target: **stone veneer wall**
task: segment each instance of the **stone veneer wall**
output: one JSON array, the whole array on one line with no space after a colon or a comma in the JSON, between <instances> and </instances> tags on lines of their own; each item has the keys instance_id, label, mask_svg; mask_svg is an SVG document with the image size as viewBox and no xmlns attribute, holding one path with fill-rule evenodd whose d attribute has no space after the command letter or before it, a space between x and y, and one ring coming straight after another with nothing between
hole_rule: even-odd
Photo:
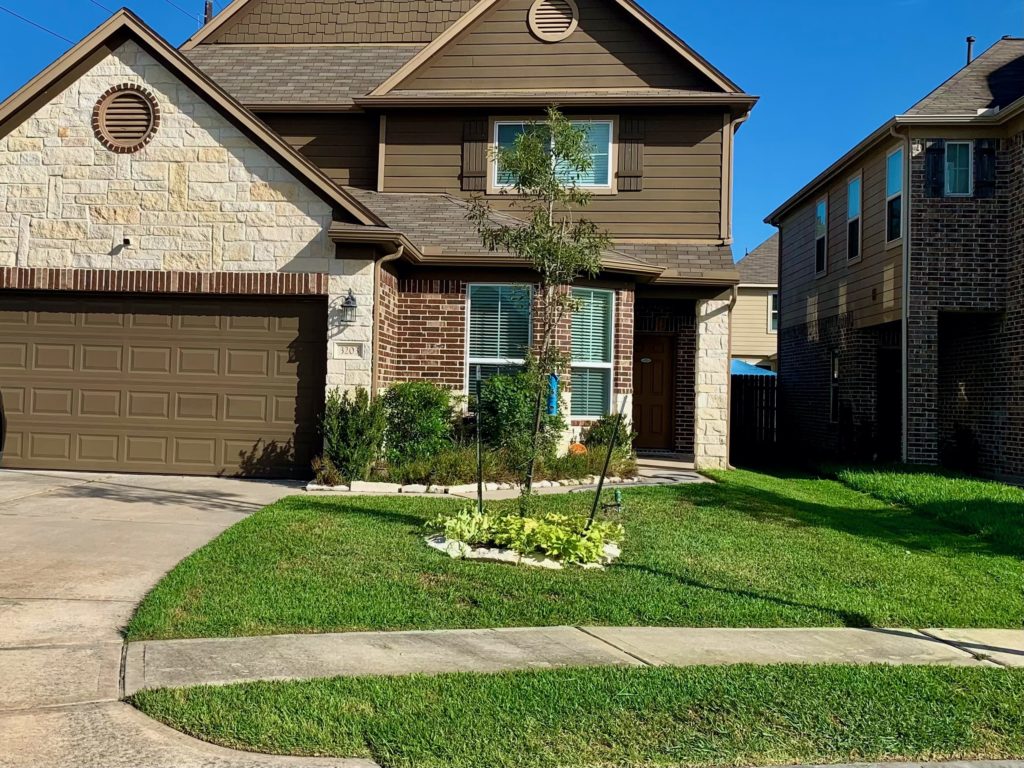
<instances>
[{"instance_id":1,"label":"stone veneer wall","mask_svg":"<svg viewBox=\"0 0 1024 768\"><path fill-rule=\"evenodd\" d=\"M697 303L697 330L695 372L696 387L694 456L697 469L723 469L728 467L728 444L729 418L731 295L725 294L714 299L702 300Z\"/></svg>"}]
</instances>

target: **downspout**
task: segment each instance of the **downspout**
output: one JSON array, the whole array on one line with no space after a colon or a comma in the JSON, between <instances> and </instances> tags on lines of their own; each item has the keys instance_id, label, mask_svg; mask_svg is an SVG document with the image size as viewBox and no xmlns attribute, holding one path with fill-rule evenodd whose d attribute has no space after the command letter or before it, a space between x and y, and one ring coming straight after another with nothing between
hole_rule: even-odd
<instances>
[{"instance_id":1,"label":"downspout","mask_svg":"<svg viewBox=\"0 0 1024 768\"><path fill-rule=\"evenodd\" d=\"M372 329L371 372L371 397L376 397L379 389L380 330L381 304L381 281L384 264L401 258L404 254L405 246L400 244L394 252L386 254L376 261L374 267L374 293Z\"/></svg>"},{"instance_id":2,"label":"downspout","mask_svg":"<svg viewBox=\"0 0 1024 768\"><path fill-rule=\"evenodd\" d=\"M892 125L889 130L892 136L904 142L903 194L902 209L903 224L902 231L902 292L901 311L902 317L901 340L901 372L902 406L901 444L901 461L907 464L909 455L909 332L910 306L910 248L911 172L912 147L909 131L905 134L898 131L898 125Z\"/></svg>"}]
</instances>

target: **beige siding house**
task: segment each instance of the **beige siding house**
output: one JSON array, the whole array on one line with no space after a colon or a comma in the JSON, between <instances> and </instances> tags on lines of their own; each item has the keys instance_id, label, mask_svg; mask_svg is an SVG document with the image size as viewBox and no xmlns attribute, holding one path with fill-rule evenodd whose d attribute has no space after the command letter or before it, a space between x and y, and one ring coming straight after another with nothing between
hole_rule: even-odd
<instances>
[{"instance_id":1,"label":"beige siding house","mask_svg":"<svg viewBox=\"0 0 1024 768\"><path fill-rule=\"evenodd\" d=\"M770 370L777 371L779 308L778 277L778 235L774 235L736 264L741 278L733 314L732 345L732 359Z\"/></svg>"}]
</instances>

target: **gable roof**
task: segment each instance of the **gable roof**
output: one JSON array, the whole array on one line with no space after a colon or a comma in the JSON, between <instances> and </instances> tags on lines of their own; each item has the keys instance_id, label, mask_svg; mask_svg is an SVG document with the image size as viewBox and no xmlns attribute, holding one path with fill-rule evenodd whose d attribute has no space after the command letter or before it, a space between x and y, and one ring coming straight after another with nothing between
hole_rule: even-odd
<instances>
[{"instance_id":1,"label":"gable roof","mask_svg":"<svg viewBox=\"0 0 1024 768\"><path fill-rule=\"evenodd\" d=\"M739 271L742 285L778 285L779 247L779 234L775 233L764 242L735 264Z\"/></svg>"},{"instance_id":2,"label":"gable roof","mask_svg":"<svg viewBox=\"0 0 1024 768\"><path fill-rule=\"evenodd\" d=\"M4 135L29 117L58 91L64 89L88 67L106 56L128 39L136 41L177 77L203 97L225 117L326 202L338 213L343 212L361 224L377 224L375 216L357 201L339 188L314 166L294 150L254 115L221 89L129 10L122 8L0 105L0 136Z\"/></svg>"},{"instance_id":3,"label":"gable roof","mask_svg":"<svg viewBox=\"0 0 1024 768\"><path fill-rule=\"evenodd\" d=\"M992 108L1004 108L1024 95L1024 39L1005 37L997 42L906 112L907 115L975 115Z\"/></svg>"},{"instance_id":4,"label":"gable roof","mask_svg":"<svg viewBox=\"0 0 1024 768\"><path fill-rule=\"evenodd\" d=\"M376 87L420 50L420 46L392 45L333 45L317 46L316 56L310 56L309 48L252 44L199 45L184 52L187 57L236 99L251 109L279 106L298 107L316 107L322 110L353 108L355 98L364 96Z\"/></svg>"},{"instance_id":5,"label":"gable roof","mask_svg":"<svg viewBox=\"0 0 1024 768\"><path fill-rule=\"evenodd\" d=\"M740 94L744 91L632 0L606 0L618 5L672 49L677 54L703 74L725 93ZM481 0L373 91L370 95L374 97L385 96L420 68L502 0Z\"/></svg>"}]
</instances>

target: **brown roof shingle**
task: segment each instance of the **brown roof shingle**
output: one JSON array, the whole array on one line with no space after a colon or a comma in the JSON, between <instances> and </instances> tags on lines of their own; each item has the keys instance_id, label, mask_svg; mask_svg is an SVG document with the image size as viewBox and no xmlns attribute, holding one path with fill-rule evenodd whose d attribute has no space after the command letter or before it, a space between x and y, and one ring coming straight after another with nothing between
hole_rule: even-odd
<instances>
[{"instance_id":1,"label":"brown roof shingle","mask_svg":"<svg viewBox=\"0 0 1024 768\"><path fill-rule=\"evenodd\" d=\"M725 282L735 282L737 278L731 247L726 245L675 243L616 243L614 247L617 252L646 263L665 268L664 272L659 279L670 280L713 280Z\"/></svg>"},{"instance_id":2,"label":"brown roof shingle","mask_svg":"<svg viewBox=\"0 0 1024 768\"><path fill-rule=\"evenodd\" d=\"M1024 95L1024 38L1008 38L1001 39L909 110L908 115L976 115L981 111L996 107L1003 108Z\"/></svg>"},{"instance_id":3,"label":"brown roof shingle","mask_svg":"<svg viewBox=\"0 0 1024 768\"><path fill-rule=\"evenodd\" d=\"M311 47L283 47L268 45L202 45L183 53L202 71L236 99L251 108L270 105L319 106L351 106L355 97L366 95L396 71L420 50L419 46L380 46L335 45Z\"/></svg>"},{"instance_id":4,"label":"brown roof shingle","mask_svg":"<svg viewBox=\"0 0 1024 768\"><path fill-rule=\"evenodd\" d=\"M756 285L776 285L778 281L779 247L779 234L776 233L742 259L735 264L740 273L742 283Z\"/></svg>"}]
</instances>

